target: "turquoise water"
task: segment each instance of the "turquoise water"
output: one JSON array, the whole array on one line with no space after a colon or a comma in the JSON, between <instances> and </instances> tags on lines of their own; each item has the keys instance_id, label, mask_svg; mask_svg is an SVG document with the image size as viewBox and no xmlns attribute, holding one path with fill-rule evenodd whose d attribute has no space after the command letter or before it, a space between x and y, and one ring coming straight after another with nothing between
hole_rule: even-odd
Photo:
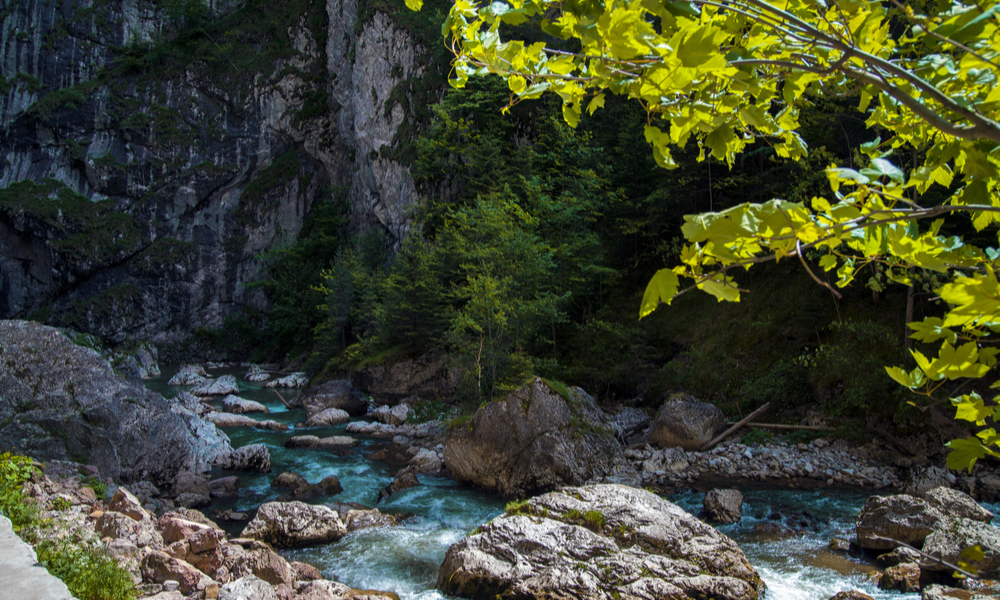
<instances>
[{"instance_id":1,"label":"turquoise water","mask_svg":"<svg viewBox=\"0 0 1000 600\"><path fill-rule=\"evenodd\" d=\"M505 502L452 480L420 475L421 486L402 491L376 507L387 513L413 514L396 527L356 531L334 544L282 552L288 559L305 561L318 567L326 577L360 589L394 590L402 600L428 600L442 597L434 588L438 570L449 546L503 511ZM744 517L740 523L718 527L738 543L769 587L766 600L826 600L839 591L859 589L877 599L915 600L919 595L880 591L865 575L876 568L871 563L828 550L831 537L853 538L854 519L868 495L834 490L802 490L748 489L744 491ZM389 444L385 441L346 433L343 426L328 428L303 428L304 410L287 410L272 390L242 380L245 369L209 370L210 375L234 374L240 384L240 397L264 403L272 413L247 415L253 418L280 421L290 426L287 432L262 431L246 428L226 428L234 447L263 442L271 452L272 472L268 474L233 473L217 470L212 476L239 475L242 486L240 498L220 500L204 511L211 517L217 510L230 509L252 513L261 503L279 498L280 493L268 485L279 472L294 471L314 483L330 475L337 476L345 490L338 495L308 500L314 503L351 501L374 507L380 490L389 484L400 465L367 458ZM360 440L358 445L347 451L283 448L282 443L296 435L347 435ZM695 515L700 514L703 493L693 491L668 498ZM165 385L175 369L164 369L162 377L147 382L148 387L169 397L191 388ZM299 390L278 389L287 401L297 397ZM236 534L244 525L219 523ZM789 535L775 533L783 528Z\"/></svg>"}]
</instances>

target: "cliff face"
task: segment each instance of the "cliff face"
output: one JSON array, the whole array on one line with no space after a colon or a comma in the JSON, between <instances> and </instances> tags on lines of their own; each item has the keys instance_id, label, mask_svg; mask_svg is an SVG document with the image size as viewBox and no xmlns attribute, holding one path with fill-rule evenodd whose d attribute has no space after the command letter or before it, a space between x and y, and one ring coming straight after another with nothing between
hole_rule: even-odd
<instances>
[{"instance_id":1,"label":"cliff face","mask_svg":"<svg viewBox=\"0 0 1000 600\"><path fill-rule=\"evenodd\" d=\"M113 342L142 338L166 345L181 343L198 327L214 328L244 309L267 310L267 297L245 284L260 278L265 267L258 254L295 239L312 206L336 187L348 188L354 228L378 228L395 244L408 232L415 191L407 167L391 156L399 125L411 119L400 100L399 83L420 76L421 47L383 11L358 6L354 0L295 0L279 5L258 0L215 1L207 5L211 15L177 13L177 0L11 0L0 14L0 149L0 318L30 316L97 334Z\"/></svg>"}]
</instances>

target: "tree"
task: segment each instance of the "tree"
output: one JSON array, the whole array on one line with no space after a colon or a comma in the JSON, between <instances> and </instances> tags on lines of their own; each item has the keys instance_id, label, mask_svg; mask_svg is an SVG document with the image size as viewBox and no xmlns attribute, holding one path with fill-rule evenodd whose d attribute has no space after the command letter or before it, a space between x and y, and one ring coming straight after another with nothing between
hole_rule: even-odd
<instances>
[{"instance_id":1,"label":"tree","mask_svg":"<svg viewBox=\"0 0 1000 600\"><path fill-rule=\"evenodd\" d=\"M997 1L936 0L904 5L897 0L688 0L498 0L481 5L456 0L442 30L455 56L450 84L461 88L471 76L495 73L507 80L511 105L552 92L561 96L564 120L575 127L585 109L590 115L601 109L608 93L624 95L642 104L647 114L645 134L659 166L675 168L670 149L696 143L700 155L731 163L745 148L771 145L780 157L798 161L808 150L799 132L799 109L818 98L855 95L872 137L862 147L864 167L856 170L831 165L827 170L831 193L800 203L777 199L686 217L681 265L657 272L646 289L639 316L694 288L723 300L739 301L741 291L729 271L783 258L797 259L818 283L840 294L807 264L805 252L820 253L819 268L836 274L836 286L848 286L862 269L879 267L890 280L909 286L914 268L940 273L948 280L936 292L950 306L944 316L909 324L917 341L939 345L936 357L913 351L916 369L887 368L888 374L902 385L930 396L955 379L985 377L994 370L998 349L989 335L1000 328L1000 253L982 233L1000 220L1000 80L1000 36ZM950 442L949 468L969 467L987 454L1000 457L1000 435L986 427L974 437ZM952 398L958 417L985 427L987 421L1000 421L1000 406L971 393ZM508 31L524 32L529 21L551 37L538 42L507 38ZM969 242L973 235L988 241L979 245ZM969 216L971 227L955 220Z\"/></svg>"}]
</instances>

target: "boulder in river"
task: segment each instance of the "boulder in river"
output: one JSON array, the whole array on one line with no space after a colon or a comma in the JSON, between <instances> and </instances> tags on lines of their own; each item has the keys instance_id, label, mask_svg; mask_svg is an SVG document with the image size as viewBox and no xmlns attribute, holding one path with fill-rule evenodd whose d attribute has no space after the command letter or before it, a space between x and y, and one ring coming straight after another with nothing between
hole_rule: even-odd
<instances>
[{"instance_id":1,"label":"boulder in river","mask_svg":"<svg viewBox=\"0 0 1000 600\"><path fill-rule=\"evenodd\" d=\"M346 412L351 416L362 416L367 413L368 407L366 400L363 394L352 387L351 382L344 380L336 380L326 382L318 386L307 389L293 402L306 410L308 419L328 408L337 408Z\"/></svg>"},{"instance_id":2,"label":"boulder in river","mask_svg":"<svg viewBox=\"0 0 1000 600\"><path fill-rule=\"evenodd\" d=\"M565 398L539 377L502 399L488 403L476 412L467 426L458 426L447 433L443 460L455 479L476 485L506 497L519 497L565 485L579 484L598 478L618 478L623 481L638 482L638 476L616 440L607 415L597 407L593 399L580 388L564 389Z\"/></svg>"},{"instance_id":3,"label":"boulder in river","mask_svg":"<svg viewBox=\"0 0 1000 600\"><path fill-rule=\"evenodd\" d=\"M269 409L264 405L258 402L246 399L231 394L226 396L222 400L222 404L223 408L226 412L238 414L255 413L269 413Z\"/></svg>"},{"instance_id":4,"label":"boulder in river","mask_svg":"<svg viewBox=\"0 0 1000 600\"><path fill-rule=\"evenodd\" d=\"M33 322L0 320L0 447L44 461L74 459L95 466L102 475L125 483L143 480L169 485L179 471L206 471L211 464L231 451L228 438L193 412L115 374L110 364L93 349L77 345L59 330Z\"/></svg>"},{"instance_id":5,"label":"boulder in river","mask_svg":"<svg viewBox=\"0 0 1000 600\"><path fill-rule=\"evenodd\" d=\"M315 506L296 501L290 502L271 502L261 505L255 517L242 532L242 537L260 540L280 548L290 548L327 543L337 541L346 534L346 529L341 521L337 512L327 506Z\"/></svg>"},{"instance_id":6,"label":"boulder in river","mask_svg":"<svg viewBox=\"0 0 1000 600\"><path fill-rule=\"evenodd\" d=\"M369 412L368 416L380 422L390 425L397 426L403 424L406 420L410 411L409 405L403 403L394 406L384 405L377 408Z\"/></svg>"},{"instance_id":7,"label":"boulder in river","mask_svg":"<svg viewBox=\"0 0 1000 600\"><path fill-rule=\"evenodd\" d=\"M276 388L280 387L291 388L300 388L306 386L309 380L308 376L302 372L296 372L274 380L265 384L265 387L270 388Z\"/></svg>"},{"instance_id":8,"label":"boulder in river","mask_svg":"<svg viewBox=\"0 0 1000 600\"><path fill-rule=\"evenodd\" d=\"M310 435L303 436L295 436L286 441L283 446L287 448L316 448L340 450L348 449L358 444L358 440L347 436L333 436L322 438Z\"/></svg>"},{"instance_id":9,"label":"boulder in river","mask_svg":"<svg viewBox=\"0 0 1000 600\"><path fill-rule=\"evenodd\" d=\"M191 393L198 396L225 396L235 394L239 391L238 385L234 376L230 375L224 375L216 379L206 381L192 389Z\"/></svg>"},{"instance_id":10,"label":"boulder in river","mask_svg":"<svg viewBox=\"0 0 1000 600\"><path fill-rule=\"evenodd\" d=\"M395 477L393 481L379 492L377 503L379 503L385 499L403 490L419 486L420 482L412 471L408 469L404 469Z\"/></svg>"},{"instance_id":11,"label":"boulder in river","mask_svg":"<svg viewBox=\"0 0 1000 600\"><path fill-rule=\"evenodd\" d=\"M269 452L264 444L251 444L233 451L221 464L222 468L231 470L268 473L271 468L271 461Z\"/></svg>"},{"instance_id":12,"label":"boulder in river","mask_svg":"<svg viewBox=\"0 0 1000 600\"><path fill-rule=\"evenodd\" d=\"M305 424L306 427L330 427L350 422L350 416L346 411L336 408L327 408L309 417Z\"/></svg>"},{"instance_id":13,"label":"boulder in river","mask_svg":"<svg viewBox=\"0 0 1000 600\"><path fill-rule=\"evenodd\" d=\"M252 382L260 382L267 381L271 376L258 365L251 365L244 376L244 380Z\"/></svg>"},{"instance_id":14,"label":"boulder in river","mask_svg":"<svg viewBox=\"0 0 1000 600\"><path fill-rule=\"evenodd\" d=\"M661 407L656 419L651 426L646 438L648 443L661 448L679 447L688 451L698 451L725 429L725 417L721 410L714 405L696 400L692 395L667 400Z\"/></svg>"},{"instance_id":15,"label":"boulder in river","mask_svg":"<svg viewBox=\"0 0 1000 600\"><path fill-rule=\"evenodd\" d=\"M919 546L932 531L947 518L925 500L904 494L884 497L872 496L867 500L856 521L856 531L859 545L864 548L875 550L890 550L897 546L892 540Z\"/></svg>"},{"instance_id":16,"label":"boulder in river","mask_svg":"<svg viewBox=\"0 0 1000 600\"><path fill-rule=\"evenodd\" d=\"M858 590L851 590L839 592L830 598L829 600L875 600L870 595Z\"/></svg>"},{"instance_id":17,"label":"boulder in river","mask_svg":"<svg viewBox=\"0 0 1000 600\"><path fill-rule=\"evenodd\" d=\"M559 489L516 506L449 548L439 571L437 586L443 593L481 600L525 598L569 598L591 600L619 597L650 600L712 598L718 600L758 600L766 589L762 580L734 541L664 499L640 489L612 484Z\"/></svg>"},{"instance_id":18,"label":"boulder in river","mask_svg":"<svg viewBox=\"0 0 1000 600\"><path fill-rule=\"evenodd\" d=\"M938 487L925 492L922 497L931 506L950 518L964 518L989 523L994 517L993 513L983 507L970 496L960 491L945 487Z\"/></svg>"},{"instance_id":19,"label":"boulder in river","mask_svg":"<svg viewBox=\"0 0 1000 600\"><path fill-rule=\"evenodd\" d=\"M210 378L204 368L198 365L182 365L174 376L168 380L168 385L176 386L193 385L199 385L205 382Z\"/></svg>"},{"instance_id":20,"label":"boulder in river","mask_svg":"<svg viewBox=\"0 0 1000 600\"><path fill-rule=\"evenodd\" d=\"M973 567L980 571L991 571L1000 569L1000 529L980 521L962 518L948 520L940 524L924 540L923 551L934 556L938 556L944 561L955 565L964 560L960 554L967 548L978 545L984 554L983 559L976 561L966 561ZM924 560L920 562L927 571L952 571L950 567L931 560Z\"/></svg>"},{"instance_id":21,"label":"boulder in river","mask_svg":"<svg viewBox=\"0 0 1000 600\"><path fill-rule=\"evenodd\" d=\"M722 523L733 523L739 521L742 517L743 496L738 490L732 489L713 489L707 493L703 501L703 506L707 514L711 520Z\"/></svg>"},{"instance_id":22,"label":"boulder in river","mask_svg":"<svg viewBox=\"0 0 1000 600\"><path fill-rule=\"evenodd\" d=\"M907 593L920 591L920 585L921 567L916 563L912 562L910 563L902 563L888 568L883 572L878 581L878 588L886 590L894 590Z\"/></svg>"},{"instance_id":23,"label":"boulder in river","mask_svg":"<svg viewBox=\"0 0 1000 600\"><path fill-rule=\"evenodd\" d=\"M217 600L280 600L273 587L268 583L260 579L253 575L248 575L222 585Z\"/></svg>"},{"instance_id":24,"label":"boulder in river","mask_svg":"<svg viewBox=\"0 0 1000 600\"><path fill-rule=\"evenodd\" d=\"M293 493L293 497L305 499L324 497L335 495L343 491L343 488L338 478L333 475L323 478L320 482L297 489Z\"/></svg>"},{"instance_id":25,"label":"boulder in river","mask_svg":"<svg viewBox=\"0 0 1000 600\"><path fill-rule=\"evenodd\" d=\"M996 595L949 587L938 584L933 584L926 587L922 590L921 600L996 600Z\"/></svg>"},{"instance_id":26,"label":"boulder in river","mask_svg":"<svg viewBox=\"0 0 1000 600\"><path fill-rule=\"evenodd\" d=\"M259 420L241 414L237 414L220 412L212 412L205 415L204 419L220 427L247 427L259 429L264 429L272 431L284 431L288 429L288 425L272 420Z\"/></svg>"},{"instance_id":27,"label":"boulder in river","mask_svg":"<svg viewBox=\"0 0 1000 600\"><path fill-rule=\"evenodd\" d=\"M272 488L292 489L293 490L306 487L309 485L307 480L299 474L292 472L283 472L273 479L270 484Z\"/></svg>"}]
</instances>

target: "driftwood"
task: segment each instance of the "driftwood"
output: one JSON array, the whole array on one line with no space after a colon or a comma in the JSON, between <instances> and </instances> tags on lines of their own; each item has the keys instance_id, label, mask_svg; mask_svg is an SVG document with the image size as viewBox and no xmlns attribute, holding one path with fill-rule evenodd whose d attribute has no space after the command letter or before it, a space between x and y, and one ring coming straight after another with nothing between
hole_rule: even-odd
<instances>
[{"instance_id":1,"label":"driftwood","mask_svg":"<svg viewBox=\"0 0 1000 600\"><path fill-rule=\"evenodd\" d=\"M761 414L769 408L769 403L765 404L740 421L735 424L718 436L710 441L701 448L701 451L705 451L709 450L728 437L733 433Z\"/></svg>"},{"instance_id":2,"label":"driftwood","mask_svg":"<svg viewBox=\"0 0 1000 600\"><path fill-rule=\"evenodd\" d=\"M285 400L277 390L273 389L272 390L278 397L285 406L287 409L291 410L291 408L287 401Z\"/></svg>"},{"instance_id":3,"label":"driftwood","mask_svg":"<svg viewBox=\"0 0 1000 600\"><path fill-rule=\"evenodd\" d=\"M790 425L778 424L754 423L746 423L744 426L764 429L787 430L818 431L831 431L835 429L831 427L809 426ZM727 423L727 425L731 425L733 423Z\"/></svg>"}]
</instances>

